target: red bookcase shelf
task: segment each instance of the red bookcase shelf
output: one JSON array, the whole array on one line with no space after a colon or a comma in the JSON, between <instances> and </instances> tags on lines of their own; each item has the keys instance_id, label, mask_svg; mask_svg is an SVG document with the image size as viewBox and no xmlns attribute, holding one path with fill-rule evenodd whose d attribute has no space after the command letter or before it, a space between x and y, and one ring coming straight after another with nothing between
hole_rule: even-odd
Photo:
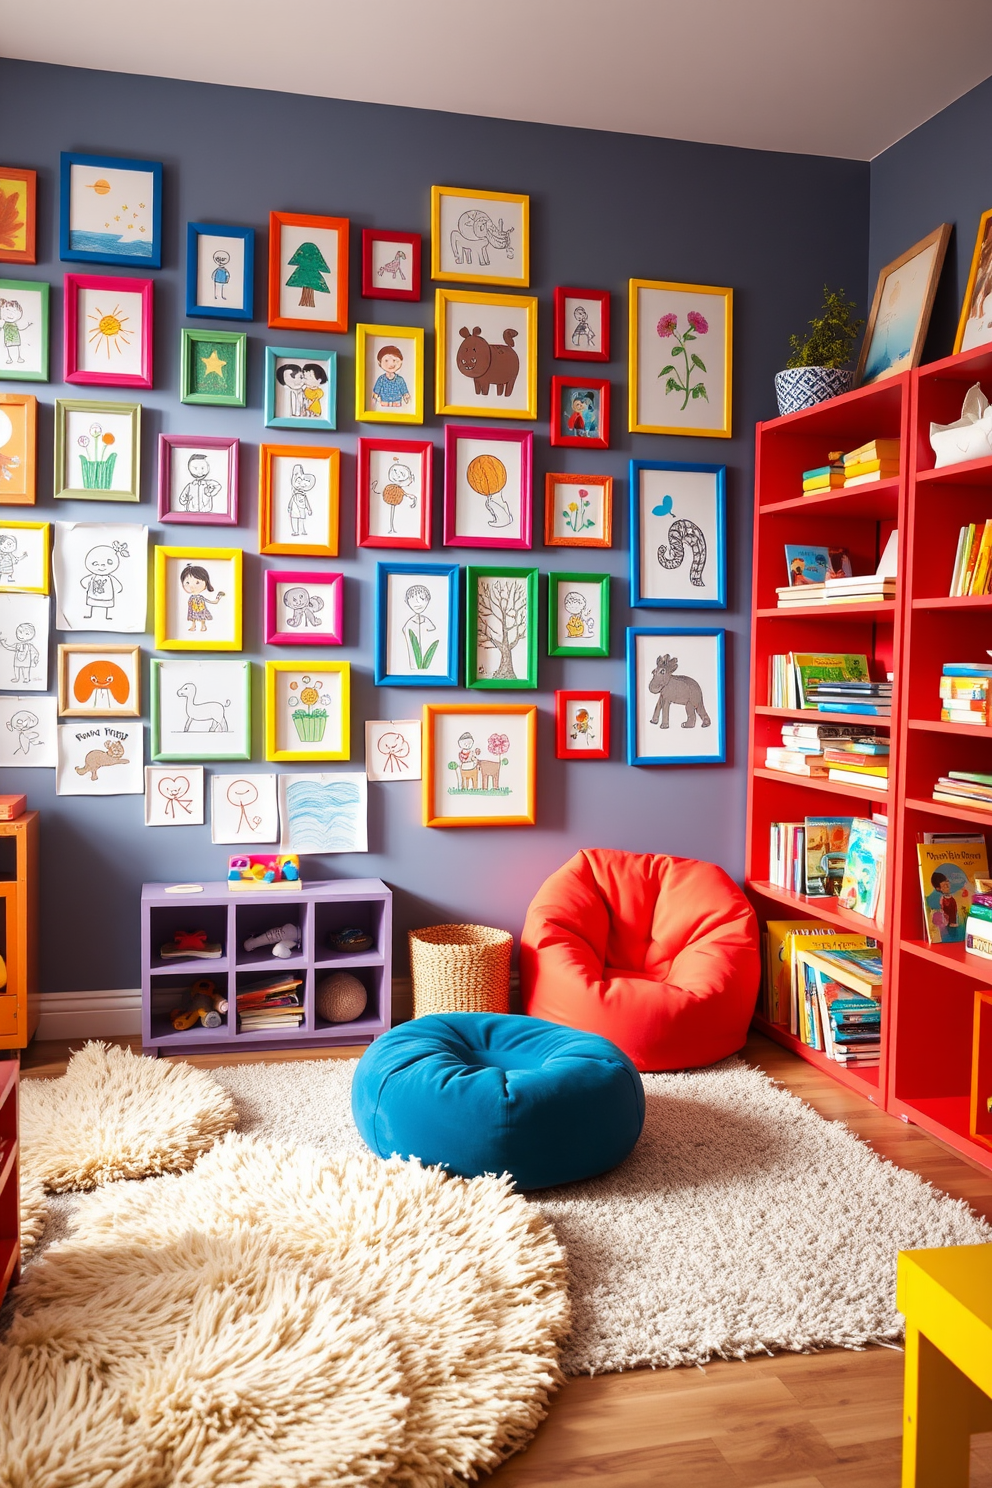
<instances>
[{"instance_id":1,"label":"red bookcase shelf","mask_svg":"<svg viewBox=\"0 0 992 1488\"><path fill-rule=\"evenodd\" d=\"M992 1118L975 1130L973 1068L979 1069L983 1101L992 1091L992 963L968 953L962 943L930 944L925 938L916 844L925 830L984 830L992 858L992 812L930 799L937 778L956 768L992 771L989 729L939 720L938 679L947 660L984 662L992 645L992 596L947 596L960 526L992 517L992 457L937 470L929 440L930 423L956 420L967 388L976 382L992 398L992 345L944 359L796 415L758 425L757 442L751 672L752 692L746 866L747 888L761 918L809 918L876 936L884 944L882 1062L879 1070L849 1071L804 1045L787 1030L758 1018L761 1030L848 1087L870 1095L889 1111L917 1124L988 1170L992 1170ZM846 796L852 811L884 810L889 823L883 931L826 901L788 892L767 882L769 823L823 813L825 792ZM894 678L892 720L774 708L767 703L768 657L783 651L815 649L862 650ZM895 601L826 615L826 607L771 611L775 588L786 581L783 543L833 543L850 548L856 571L871 572L871 557L894 526L899 529L899 588ZM853 722L891 732L890 777L886 795L764 769L764 752L787 720ZM850 449L872 437L900 437L902 475L893 481L803 499L798 493L802 470L823 463L829 449ZM940 1006L940 1037L933 1033L933 1006ZM980 992L984 1022L974 1011Z\"/></svg>"}]
</instances>

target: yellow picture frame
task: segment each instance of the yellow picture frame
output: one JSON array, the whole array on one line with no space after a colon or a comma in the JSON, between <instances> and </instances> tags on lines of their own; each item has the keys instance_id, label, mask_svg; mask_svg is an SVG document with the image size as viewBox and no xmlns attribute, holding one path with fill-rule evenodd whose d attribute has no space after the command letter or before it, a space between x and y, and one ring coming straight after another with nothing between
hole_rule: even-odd
<instances>
[{"instance_id":1,"label":"yellow picture frame","mask_svg":"<svg viewBox=\"0 0 992 1488\"><path fill-rule=\"evenodd\" d=\"M431 186L431 276L435 281L502 285L508 287L525 288L529 287L529 196L524 194L442 186ZM475 215L475 224L464 224L461 216L449 225L442 222L442 207L447 198L465 199L470 202L512 204L515 216L519 210L520 241L502 244L501 239L508 238L517 227L510 227L510 234L504 233L502 217L493 222L492 213L484 206L466 209L467 213ZM475 271L495 268L489 257L490 250L504 254L506 262L518 265L520 271L511 275ZM445 247L456 256L456 265L445 267ZM459 230L464 225L468 236ZM463 267L474 272L462 272Z\"/></svg>"},{"instance_id":2,"label":"yellow picture frame","mask_svg":"<svg viewBox=\"0 0 992 1488\"><path fill-rule=\"evenodd\" d=\"M155 649L167 651L242 651L243 551L236 548L196 548L157 546L155 550L155 592L154 601ZM170 634L168 591L169 565L173 563L201 565L228 561L232 564L233 584L233 633L230 639L223 640L209 634L205 629L200 633ZM200 625L205 626L210 617L208 609L206 621L201 618ZM206 604L218 602L205 600Z\"/></svg>"},{"instance_id":3,"label":"yellow picture frame","mask_svg":"<svg viewBox=\"0 0 992 1488\"><path fill-rule=\"evenodd\" d=\"M435 413L444 415L537 420L537 297L437 289L435 303ZM452 402L458 391L449 376L447 337L450 311L456 312L452 318L464 317L461 328L475 330L474 320L490 318L477 315L474 319L469 312L484 308L500 312L492 321L493 331L484 326L483 330L502 337L502 341L471 337L462 341L481 339L493 350L503 351L507 346L517 357L517 368L509 395L497 392L499 369L506 370L505 359L494 367L492 357L481 378L467 371L459 374L475 384L478 401L470 403ZM523 357L515 341L505 341L512 327L503 330L500 325L508 309L524 324L527 343ZM512 401L523 376L524 398ZM489 380L489 393L478 392L479 384ZM509 396L508 406L498 407L498 399Z\"/></svg>"},{"instance_id":4,"label":"yellow picture frame","mask_svg":"<svg viewBox=\"0 0 992 1488\"><path fill-rule=\"evenodd\" d=\"M339 660L319 661L305 660L300 662L279 660L265 662L265 759L273 762L350 761L351 691L351 663ZM302 747L306 744L322 744L325 724L321 726L320 694L310 699L307 694L307 687L316 677L334 675L339 678L338 729L341 747L334 750ZM280 747L278 677L287 673L296 673L304 684L299 690L299 700L303 707L291 715L300 741L300 749Z\"/></svg>"},{"instance_id":5,"label":"yellow picture frame","mask_svg":"<svg viewBox=\"0 0 992 1488\"><path fill-rule=\"evenodd\" d=\"M630 432L730 439L732 432L732 376L733 292L730 288L633 278L629 281L628 426ZM653 422L641 416L641 348L640 323L642 291L657 293L664 313L656 317L658 302L649 314L656 331L662 320L674 315L676 323L665 336L658 330L657 335L670 344L659 348L659 366L668 354L670 364L664 370L686 396L680 413L690 406L700 406L700 396L692 391L700 383L707 387L699 369L701 360L698 350L690 351L682 341L686 336L699 347L709 332L708 308L712 319L714 299L722 301L723 334L718 343L722 351L722 386L716 399L711 398L709 388L705 393L705 406L718 414L718 422ZM707 329L700 334L688 319L691 314L704 321ZM695 301L686 313L680 297ZM689 323L680 332L679 323L683 316ZM703 376L712 375L704 365Z\"/></svg>"},{"instance_id":6,"label":"yellow picture frame","mask_svg":"<svg viewBox=\"0 0 992 1488\"><path fill-rule=\"evenodd\" d=\"M969 321L974 318L969 313L975 306L975 294L981 268L982 284L980 292L984 300L992 283L990 268L992 264L992 209L987 209L980 217L967 283L962 303L953 349L954 355L965 349L964 342ZM992 328L985 339L974 342L976 346L992 341Z\"/></svg>"},{"instance_id":7,"label":"yellow picture frame","mask_svg":"<svg viewBox=\"0 0 992 1488\"><path fill-rule=\"evenodd\" d=\"M358 422L401 424L424 424L424 367L425 331L422 327L369 324L357 324L355 328L356 338L355 373L355 417ZM365 406L368 383L366 364L370 341L380 340L388 343L410 341L415 345L415 364L413 375L412 411L383 407ZM388 344L379 348L376 358L384 356L388 348ZM384 377L389 370L380 362L381 373ZM373 404L375 396L373 387L373 394L368 401Z\"/></svg>"},{"instance_id":8,"label":"yellow picture frame","mask_svg":"<svg viewBox=\"0 0 992 1488\"><path fill-rule=\"evenodd\" d=\"M0 533L11 531L33 531L42 533L41 542L40 565L42 582L38 586L17 582L17 563L28 556L27 552L23 555L6 555L0 550L0 592L15 593L28 593L48 595L51 591L51 522L27 522L2 520L0 524ZM8 572L13 576L9 581L7 576Z\"/></svg>"}]
</instances>

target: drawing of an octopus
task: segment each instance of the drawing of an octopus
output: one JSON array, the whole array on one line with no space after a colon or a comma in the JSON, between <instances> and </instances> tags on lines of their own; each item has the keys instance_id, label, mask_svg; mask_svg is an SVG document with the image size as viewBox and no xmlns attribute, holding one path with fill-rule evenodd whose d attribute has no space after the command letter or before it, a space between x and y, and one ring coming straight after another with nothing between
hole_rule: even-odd
<instances>
[{"instance_id":1,"label":"drawing of an octopus","mask_svg":"<svg viewBox=\"0 0 992 1488\"><path fill-rule=\"evenodd\" d=\"M324 600L319 596L311 594L307 588L300 586L286 589L283 595L283 603L293 613L286 623L289 628L309 627L320 628L323 622L317 617L324 606Z\"/></svg>"},{"instance_id":2,"label":"drawing of an octopus","mask_svg":"<svg viewBox=\"0 0 992 1488\"><path fill-rule=\"evenodd\" d=\"M684 561L686 544L691 550L693 555L690 570L690 583L697 587L704 587L703 573L707 557L707 545L705 535L698 525L687 519L679 519L671 523L668 532L668 543L659 545L657 554L659 565L670 570L679 568Z\"/></svg>"}]
</instances>

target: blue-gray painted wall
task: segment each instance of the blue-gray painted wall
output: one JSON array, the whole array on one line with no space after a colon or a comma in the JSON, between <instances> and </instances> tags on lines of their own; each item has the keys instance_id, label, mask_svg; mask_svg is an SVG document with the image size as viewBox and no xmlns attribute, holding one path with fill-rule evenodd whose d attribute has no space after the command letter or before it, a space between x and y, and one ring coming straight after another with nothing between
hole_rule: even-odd
<instances>
[{"instance_id":1,"label":"blue-gray painted wall","mask_svg":"<svg viewBox=\"0 0 992 1488\"><path fill-rule=\"evenodd\" d=\"M263 346L286 341L264 321L267 212L276 209L347 216L358 245L362 226L421 231L428 242L430 185L437 183L527 192L531 198L532 291L540 296L539 417L535 429L535 532L543 532L543 476L548 469L589 469L589 453L548 448L548 379L580 365L552 360L552 293L556 283L611 289L614 363L588 370L614 379L613 439L592 467L616 478L613 550L536 549L513 559L548 569L608 570L614 577L610 660L540 660L538 822L535 829L431 830L421 827L419 785L370 785L369 854L309 861L310 876L381 876L395 889L400 970L407 927L444 920L480 921L518 931L538 883L582 845L663 851L715 860L739 879L742 872L754 422L774 414L772 375L786 360L788 335L817 310L824 281L862 297L867 275L869 169L863 164L5 61L0 64L0 151L5 162L39 170L39 264L9 267L8 277L46 279L53 285L52 362L57 375L62 353L61 273L57 255L57 167L63 149L158 159L165 164L163 269L156 274L155 388L137 395L143 404L142 506L52 501L53 399L81 390L31 384L41 400L39 516L52 519L145 521L155 530L155 451L159 431L236 435L242 440L241 541L246 552L245 649L254 658L286 656L285 647L266 652L261 639L262 569L287 561L256 556L257 447L266 440L261 409ZM42 987L46 991L134 986L138 981L138 898L142 881L222 877L229 848L211 846L208 829L145 829L141 797L58 798L52 771L6 770L0 790L23 790L42 813ZM626 287L631 275L735 288L733 439L630 436L626 428ZM728 463L729 601L726 612L628 610L626 461L632 457ZM728 632L728 763L723 766L633 769L624 760L624 628L663 623L725 625ZM178 344L184 304L184 244L187 219L255 227L257 318L249 330L248 408L241 410L184 406L178 401ZM353 761L362 764L365 718L416 716L423 701L481 700L475 692L372 687L374 561L410 555L354 548L355 450L359 432L382 435L384 427L353 424L353 336L303 336L301 345L330 342L339 350L339 434L313 436L344 451L341 560L314 564L346 573L346 645L339 654L353 662ZM576 685L612 689L615 719L611 762L561 763L554 758L553 692ZM350 321L433 325L433 297L427 275L421 304L361 300L358 247L352 253ZM477 551L441 549L438 481L433 558L486 561ZM255 686L254 763L263 769L260 667ZM196 543L228 545L232 528L197 527ZM425 425L441 452L444 423L431 417ZM175 526L158 530L159 541L182 541Z\"/></svg>"}]
</instances>

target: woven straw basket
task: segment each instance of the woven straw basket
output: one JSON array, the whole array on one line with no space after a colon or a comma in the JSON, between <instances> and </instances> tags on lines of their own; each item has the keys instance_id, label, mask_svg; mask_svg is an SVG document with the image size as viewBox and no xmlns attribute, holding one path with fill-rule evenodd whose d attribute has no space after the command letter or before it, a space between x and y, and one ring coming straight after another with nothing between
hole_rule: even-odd
<instances>
[{"instance_id":1,"label":"woven straw basket","mask_svg":"<svg viewBox=\"0 0 992 1488\"><path fill-rule=\"evenodd\" d=\"M508 932L478 925L446 924L409 932L415 1017L448 1012L486 1012L507 1013L509 1005L509 978L513 937Z\"/></svg>"}]
</instances>

